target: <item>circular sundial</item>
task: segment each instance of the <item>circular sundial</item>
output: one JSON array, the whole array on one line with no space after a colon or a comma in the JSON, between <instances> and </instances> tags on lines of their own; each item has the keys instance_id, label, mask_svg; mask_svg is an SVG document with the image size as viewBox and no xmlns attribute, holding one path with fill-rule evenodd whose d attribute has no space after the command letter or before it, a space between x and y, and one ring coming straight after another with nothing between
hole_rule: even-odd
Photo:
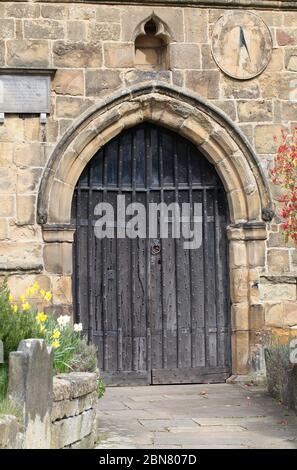
<instances>
[{"instance_id":1,"label":"circular sundial","mask_svg":"<svg viewBox=\"0 0 297 470\"><path fill-rule=\"evenodd\" d=\"M260 74L267 66L271 57L273 44L270 30L261 18L254 13L237 11L228 13L219 18L214 27L212 38L212 53L215 61L222 71L233 78L244 80L252 78Z\"/></svg>"}]
</instances>

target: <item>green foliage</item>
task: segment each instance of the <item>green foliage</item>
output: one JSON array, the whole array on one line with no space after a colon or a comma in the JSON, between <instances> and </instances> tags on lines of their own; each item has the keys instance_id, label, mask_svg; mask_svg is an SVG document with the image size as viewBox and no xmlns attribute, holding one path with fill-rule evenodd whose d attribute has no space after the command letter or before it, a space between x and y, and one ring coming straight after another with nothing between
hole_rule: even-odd
<instances>
[{"instance_id":1,"label":"green foliage","mask_svg":"<svg viewBox=\"0 0 297 470\"><path fill-rule=\"evenodd\" d=\"M78 344L74 355L70 361L69 366L72 371L79 372L83 371L84 372L95 372L97 369L97 348L92 344L88 344L86 338L81 338Z\"/></svg>"},{"instance_id":2,"label":"green foliage","mask_svg":"<svg viewBox=\"0 0 297 470\"><path fill-rule=\"evenodd\" d=\"M20 423L22 419L22 412L20 408L16 405L7 399L3 399L2 402L0 399L0 415L11 415L16 416L16 417Z\"/></svg>"},{"instance_id":3,"label":"green foliage","mask_svg":"<svg viewBox=\"0 0 297 470\"><path fill-rule=\"evenodd\" d=\"M3 342L4 350L4 359L6 363L8 361L9 353L13 351L16 351L19 344L22 339L33 338L37 338L41 337L39 329L34 317L30 311L24 311L20 314L13 313L13 309L9 299L9 291L7 285L7 280L5 280L0 288L0 338Z\"/></svg>"},{"instance_id":4,"label":"green foliage","mask_svg":"<svg viewBox=\"0 0 297 470\"><path fill-rule=\"evenodd\" d=\"M8 381L8 368L7 364L0 364L0 404L5 398L7 393Z\"/></svg>"},{"instance_id":5,"label":"green foliage","mask_svg":"<svg viewBox=\"0 0 297 470\"><path fill-rule=\"evenodd\" d=\"M100 377L97 382L97 391L99 399L103 397L105 393L106 389L106 386L102 378Z\"/></svg>"},{"instance_id":6,"label":"green foliage","mask_svg":"<svg viewBox=\"0 0 297 470\"><path fill-rule=\"evenodd\" d=\"M65 373L72 370L71 363L79 347L80 341L80 334L74 330L72 325L68 324L64 325L59 325L58 320L51 315L49 315L44 323L45 330L44 333L44 338L47 344L54 347L54 368L57 373ZM57 336L56 340L55 344L55 335Z\"/></svg>"}]
</instances>

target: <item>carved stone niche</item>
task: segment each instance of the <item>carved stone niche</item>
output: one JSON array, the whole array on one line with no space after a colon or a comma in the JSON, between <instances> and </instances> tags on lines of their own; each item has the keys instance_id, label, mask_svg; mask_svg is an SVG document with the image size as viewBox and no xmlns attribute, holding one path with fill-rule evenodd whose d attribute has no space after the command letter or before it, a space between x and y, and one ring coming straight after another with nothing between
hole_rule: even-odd
<instances>
[{"instance_id":1,"label":"carved stone niche","mask_svg":"<svg viewBox=\"0 0 297 470\"><path fill-rule=\"evenodd\" d=\"M158 70L165 70L169 69L169 62L168 45L170 40L170 36L166 26L162 22L159 18L153 15L139 25L136 31L135 48L135 67L141 70L147 71Z\"/></svg>"}]
</instances>

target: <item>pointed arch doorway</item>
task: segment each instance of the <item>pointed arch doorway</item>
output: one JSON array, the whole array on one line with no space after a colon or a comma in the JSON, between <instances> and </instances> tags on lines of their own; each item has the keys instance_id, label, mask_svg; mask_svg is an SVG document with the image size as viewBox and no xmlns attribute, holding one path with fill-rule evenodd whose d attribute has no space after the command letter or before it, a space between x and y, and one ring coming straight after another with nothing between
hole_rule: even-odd
<instances>
[{"instance_id":1,"label":"pointed arch doorway","mask_svg":"<svg viewBox=\"0 0 297 470\"><path fill-rule=\"evenodd\" d=\"M75 188L72 206L72 216L76 231L73 253L74 257L73 289L76 320L81 321L89 339L97 345L100 370L109 385L222 382L231 374L230 315L228 283L227 236L228 211L225 191L213 167L191 142L169 130L148 122L124 131L99 150L86 166ZM184 248L187 235L173 239L172 212L167 213L168 238L161 238L159 212L157 236L149 238L147 218L147 236L143 238L116 237L117 229L121 228L117 211L117 199L119 195L124 196L126 208L130 203L141 203L148 210L149 203L168 205L177 202L180 208L189 207L188 219L192 230L196 229L197 243L193 249ZM104 202L111 203L115 216L115 238L96 238L94 230L98 216L94 215L95 205ZM199 216L194 211L194 207L198 208Z\"/></svg>"}]
</instances>

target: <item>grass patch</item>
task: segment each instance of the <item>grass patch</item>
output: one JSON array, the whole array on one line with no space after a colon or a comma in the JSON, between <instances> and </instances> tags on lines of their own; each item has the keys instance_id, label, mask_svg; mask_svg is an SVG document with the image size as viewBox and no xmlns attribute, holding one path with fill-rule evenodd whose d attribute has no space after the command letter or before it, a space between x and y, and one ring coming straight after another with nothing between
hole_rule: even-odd
<instances>
[{"instance_id":1,"label":"grass patch","mask_svg":"<svg viewBox=\"0 0 297 470\"><path fill-rule=\"evenodd\" d=\"M17 420L21 423L22 417L22 413L19 407L10 401L7 398L0 401L0 418L2 414L3 415L11 415L16 416Z\"/></svg>"}]
</instances>

